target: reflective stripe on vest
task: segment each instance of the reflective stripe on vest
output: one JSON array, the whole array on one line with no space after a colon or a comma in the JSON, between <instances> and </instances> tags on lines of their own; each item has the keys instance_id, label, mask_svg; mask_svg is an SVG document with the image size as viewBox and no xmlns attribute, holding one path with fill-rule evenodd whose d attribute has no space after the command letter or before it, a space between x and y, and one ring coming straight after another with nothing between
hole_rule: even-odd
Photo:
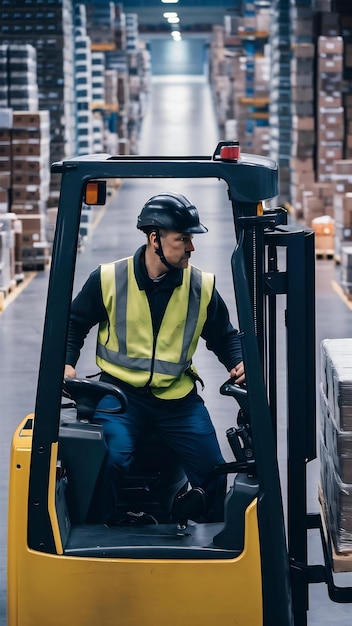
<instances>
[{"instance_id":1,"label":"reflective stripe on vest","mask_svg":"<svg viewBox=\"0 0 352 626\"><path fill-rule=\"evenodd\" d=\"M136 386L145 386L153 373L151 387L168 387L190 367L200 334L205 323L207 308L212 295L214 284L214 275L202 272L193 266L189 266L184 272L182 285L174 289L161 322L154 350L152 321L147 297L145 291L139 289L134 274L133 257L113 263L101 266L101 280L103 299L109 320L100 325L97 346L97 363L103 370L124 381ZM187 380L187 390L193 386L193 381Z\"/></svg>"}]
</instances>

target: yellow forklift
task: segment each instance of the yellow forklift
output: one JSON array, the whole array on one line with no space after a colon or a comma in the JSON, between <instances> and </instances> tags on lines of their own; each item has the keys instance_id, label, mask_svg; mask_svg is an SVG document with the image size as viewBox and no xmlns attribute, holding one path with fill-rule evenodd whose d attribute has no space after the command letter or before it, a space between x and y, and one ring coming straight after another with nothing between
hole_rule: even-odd
<instances>
[{"instance_id":1,"label":"yellow forklift","mask_svg":"<svg viewBox=\"0 0 352 626\"><path fill-rule=\"evenodd\" d=\"M195 626L304 626L307 622L309 584L325 581L332 601L352 602L352 587L335 587L324 531L320 532L325 556L323 565L308 565L307 530L322 527L320 515L306 512L307 463L316 458L315 383L314 232L288 224L284 208L264 208L264 201L278 196L278 166L272 159L240 153L237 142L222 141L211 156L163 157L91 155L53 164L52 171L61 175L61 188L48 291L35 410L22 421L13 436L10 470L8 566L8 626L95 626L99 622L107 626L158 626L191 624ZM215 178L226 182L234 229L234 247L231 264L246 373L245 387L226 380L219 392L234 399L234 418L229 421L227 435L234 459L212 470L229 476L223 523L198 522L201 503L197 491L190 489L181 466L152 434L136 451L135 467L120 488L121 524L108 528L94 513L94 494L107 447L100 427L90 422L96 401L108 391L116 396L116 414L125 407L126 398L120 388L86 379L62 380L82 207L86 204L98 205L106 202L106 181L112 179ZM277 361L277 297L285 297L286 314L287 456L287 535L285 526L276 447L278 366Z\"/></svg>"}]
</instances>

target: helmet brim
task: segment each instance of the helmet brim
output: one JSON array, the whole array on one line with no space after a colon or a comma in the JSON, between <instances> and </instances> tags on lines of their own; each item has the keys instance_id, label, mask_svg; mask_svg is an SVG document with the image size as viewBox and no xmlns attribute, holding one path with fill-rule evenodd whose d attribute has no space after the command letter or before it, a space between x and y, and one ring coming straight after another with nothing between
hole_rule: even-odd
<instances>
[{"instance_id":1,"label":"helmet brim","mask_svg":"<svg viewBox=\"0 0 352 626\"><path fill-rule=\"evenodd\" d=\"M198 225L193 227L187 228L183 231L182 232L194 234L198 234L207 233L209 229L202 224L200 222Z\"/></svg>"}]
</instances>

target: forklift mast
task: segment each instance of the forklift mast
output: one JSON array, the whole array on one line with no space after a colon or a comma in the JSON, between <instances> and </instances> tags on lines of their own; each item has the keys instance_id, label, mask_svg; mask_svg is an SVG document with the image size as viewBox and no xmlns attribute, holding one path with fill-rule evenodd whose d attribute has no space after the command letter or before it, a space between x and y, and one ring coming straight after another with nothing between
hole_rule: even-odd
<instances>
[{"instance_id":1,"label":"forklift mast","mask_svg":"<svg viewBox=\"0 0 352 626\"><path fill-rule=\"evenodd\" d=\"M235 238L231 263L246 374L246 388L259 488L258 509L260 535L264 620L264 625L303 626L307 623L309 583L325 581L330 584L331 594L338 601L352 601L352 589L334 590L328 565L309 566L307 554L307 530L319 527L319 515L308 515L306 501L307 463L316 458L314 235L312 231L287 224L287 213L283 208L266 209L263 202L278 196L278 165L269 158L240 153L237 142L220 142L212 156L160 157L91 155L53 164L52 171L61 175L61 188L49 283L35 410L29 491L28 526L28 546L35 550L55 554L54 538L46 504L51 444L58 439L65 351L74 277L82 203L94 190L90 183L112 179L169 178L216 178L226 181L232 208ZM277 297L285 296L287 419L287 538L286 534L277 453L276 428L281 416L278 405L277 320ZM47 420L48 404L56 419ZM101 203L102 186L100 190L94 202Z\"/></svg>"}]
</instances>

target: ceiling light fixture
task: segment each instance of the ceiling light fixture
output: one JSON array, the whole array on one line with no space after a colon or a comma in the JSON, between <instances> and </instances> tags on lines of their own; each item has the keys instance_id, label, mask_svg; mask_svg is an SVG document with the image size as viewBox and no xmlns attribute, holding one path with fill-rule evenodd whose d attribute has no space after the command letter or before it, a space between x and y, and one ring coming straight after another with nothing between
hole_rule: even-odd
<instances>
[{"instance_id":1,"label":"ceiling light fixture","mask_svg":"<svg viewBox=\"0 0 352 626\"><path fill-rule=\"evenodd\" d=\"M169 17L171 18L167 18L167 21L171 24L176 24L180 22L180 18L178 17Z\"/></svg>"},{"instance_id":2,"label":"ceiling light fixture","mask_svg":"<svg viewBox=\"0 0 352 626\"><path fill-rule=\"evenodd\" d=\"M180 31L173 31L172 30L171 35L174 41L181 41L182 37Z\"/></svg>"},{"instance_id":3,"label":"ceiling light fixture","mask_svg":"<svg viewBox=\"0 0 352 626\"><path fill-rule=\"evenodd\" d=\"M174 4L178 3L178 0L161 0L162 3L169 4Z\"/></svg>"},{"instance_id":4,"label":"ceiling light fixture","mask_svg":"<svg viewBox=\"0 0 352 626\"><path fill-rule=\"evenodd\" d=\"M178 16L177 12L164 12L163 15L163 17L167 19L169 18L178 17Z\"/></svg>"}]
</instances>

